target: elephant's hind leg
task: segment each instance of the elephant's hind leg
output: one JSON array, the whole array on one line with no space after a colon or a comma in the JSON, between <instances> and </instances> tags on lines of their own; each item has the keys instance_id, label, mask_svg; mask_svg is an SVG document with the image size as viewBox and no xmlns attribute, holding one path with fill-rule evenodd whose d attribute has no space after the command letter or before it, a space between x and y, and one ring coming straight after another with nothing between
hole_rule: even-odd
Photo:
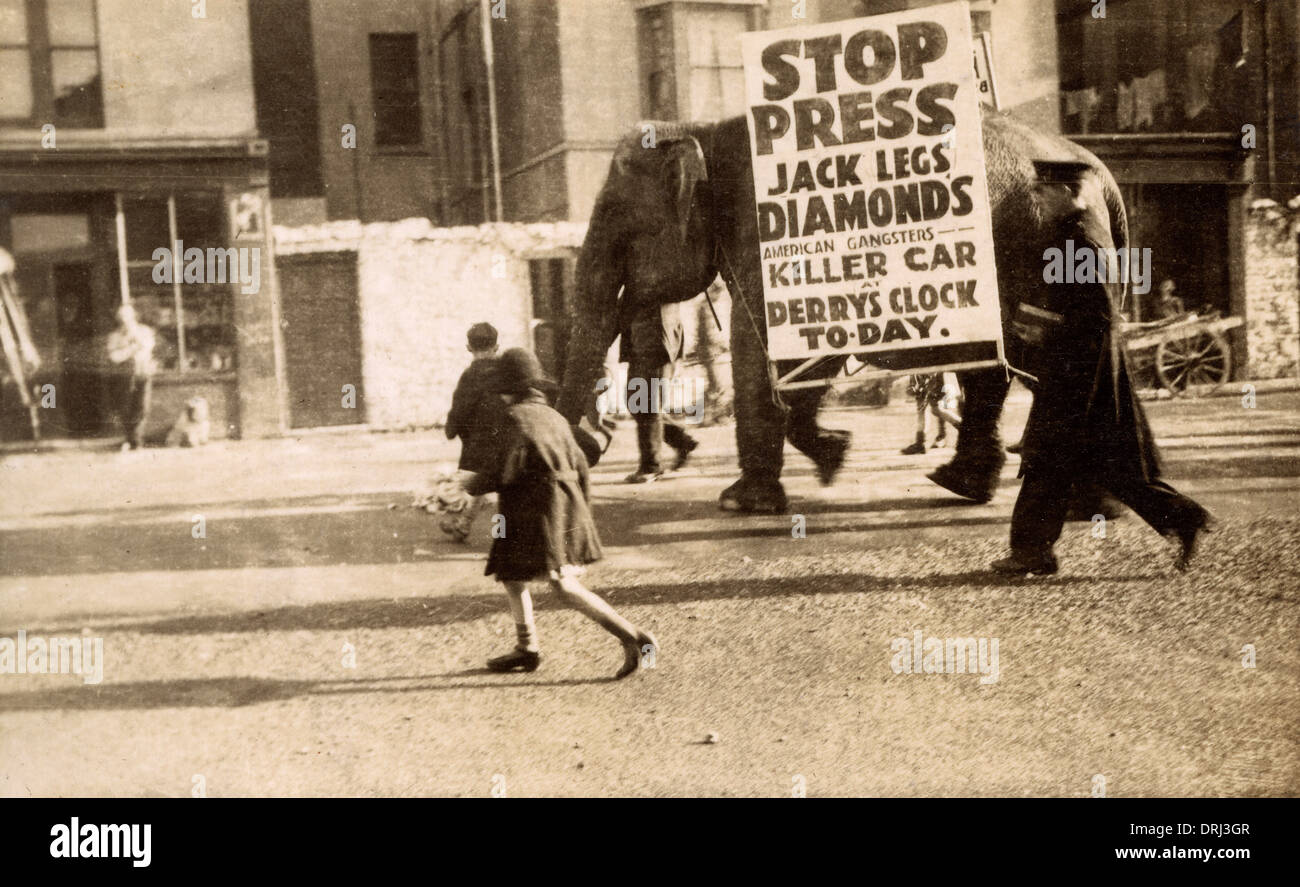
<instances>
[{"instance_id":1,"label":"elephant's hind leg","mask_svg":"<svg viewBox=\"0 0 1300 887\"><path fill-rule=\"evenodd\" d=\"M998 430L998 424L1009 386L1005 373L1001 368L993 367L958 374L966 397L954 458L927 476L933 482L957 494L981 503L990 501L997 488L1005 457Z\"/></svg>"}]
</instances>

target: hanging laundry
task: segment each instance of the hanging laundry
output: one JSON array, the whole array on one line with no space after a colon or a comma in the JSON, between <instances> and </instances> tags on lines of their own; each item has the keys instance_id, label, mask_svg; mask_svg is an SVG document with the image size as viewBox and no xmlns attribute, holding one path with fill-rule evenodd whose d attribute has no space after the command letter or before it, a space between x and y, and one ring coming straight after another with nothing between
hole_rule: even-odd
<instances>
[{"instance_id":1,"label":"hanging laundry","mask_svg":"<svg viewBox=\"0 0 1300 887\"><path fill-rule=\"evenodd\" d=\"M1136 78L1132 81L1133 110L1133 129L1137 130L1144 126L1149 129L1155 128L1155 112L1158 106L1165 101L1166 82L1163 69L1159 69L1144 77Z\"/></svg>"},{"instance_id":2,"label":"hanging laundry","mask_svg":"<svg viewBox=\"0 0 1300 887\"><path fill-rule=\"evenodd\" d=\"M1096 88L1090 87L1083 89L1063 92L1066 117L1079 116L1078 131L1083 134L1087 134L1090 129L1090 123L1095 109L1100 102L1100 96Z\"/></svg>"},{"instance_id":3,"label":"hanging laundry","mask_svg":"<svg viewBox=\"0 0 1300 887\"><path fill-rule=\"evenodd\" d=\"M1189 48L1186 54L1187 76L1184 88L1184 113L1188 121L1198 117L1211 103L1218 52L1218 44L1212 41L1205 41Z\"/></svg>"}]
</instances>

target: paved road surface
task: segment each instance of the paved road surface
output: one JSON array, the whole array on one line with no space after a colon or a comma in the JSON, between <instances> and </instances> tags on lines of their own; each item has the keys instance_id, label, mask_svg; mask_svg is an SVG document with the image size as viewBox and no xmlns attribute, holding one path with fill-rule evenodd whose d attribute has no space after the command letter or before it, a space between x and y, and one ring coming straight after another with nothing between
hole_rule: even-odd
<instances>
[{"instance_id":1,"label":"paved road surface","mask_svg":"<svg viewBox=\"0 0 1300 887\"><path fill-rule=\"evenodd\" d=\"M1103 777L1108 795L1300 794L1297 574L1300 570L1300 393L1262 394L1254 410L1232 397L1149 405L1175 483L1225 519L1189 575L1172 571L1170 547L1133 516L1109 523L1102 539L1086 523L1068 526L1060 576L1025 581L994 579L984 567L1002 552L1017 485L1013 456L996 499L984 507L963 504L923 479L948 454L898 455L912 433L909 405L828 413L826 423L855 430L852 461L837 486L820 490L805 459L789 450L786 485L808 536L793 538L791 517L733 516L716 511L716 494L736 476L731 428L703 428L700 455L682 476L646 487L619 484L635 456L630 424L597 470L595 509L610 555L589 573L589 584L661 638L657 666L625 682L609 683L620 653L603 632L541 597L538 619L546 660L535 675L490 676L480 663L514 641L502 594L481 575L486 541L456 547L408 503L433 464L456 456L440 433L328 435L131 454L68 452L0 459L0 636L103 638L104 681L90 686L74 675L0 675L0 793L188 796L199 776L208 795L487 795L504 785L509 795L662 794L788 795L799 784L811 795L1010 794L1087 796ZM981 674L897 674L896 639L996 638L998 673ZM1015 438L1028 406L1022 392L1009 407L1004 431ZM1256 668L1242 668L1245 644L1254 645Z\"/></svg>"}]
</instances>

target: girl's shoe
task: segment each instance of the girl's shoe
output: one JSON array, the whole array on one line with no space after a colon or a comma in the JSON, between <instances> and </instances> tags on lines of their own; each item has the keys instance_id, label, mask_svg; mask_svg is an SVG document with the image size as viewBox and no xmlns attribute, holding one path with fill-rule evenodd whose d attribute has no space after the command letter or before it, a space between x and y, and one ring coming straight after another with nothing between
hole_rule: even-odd
<instances>
[{"instance_id":1,"label":"girl's shoe","mask_svg":"<svg viewBox=\"0 0 1300 887\"><path fill-rule=\"evenodd\" d=\"M657 640L652 633L643 630L638 632L637 640L624 644L625 661L615 676L615 679L621 679L637 671L640 667L644 657L649 656L652 662L656 659L659 647ZM647 652L646 647L652 648Z\"/></svg>"},{"instance_id":2,"label":"girl's shoe","mask_svg":"<svg viewBox=\"0 0 1300 887\"><path fill-rule=\"evenodd\" d=\"M509 653L487 660L487 669L496 672L510 672L516 670L521 670L525 672L533 672L539 667L541 659L540 652L516 648Z\"/></svg>"}]
</instances>

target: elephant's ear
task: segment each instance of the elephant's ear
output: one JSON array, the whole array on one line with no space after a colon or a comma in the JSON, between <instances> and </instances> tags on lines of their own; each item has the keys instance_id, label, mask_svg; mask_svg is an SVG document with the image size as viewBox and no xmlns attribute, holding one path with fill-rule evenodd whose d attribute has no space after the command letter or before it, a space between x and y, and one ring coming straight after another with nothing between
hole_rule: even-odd
<instances>
[{"instance_id":1,"label":"elephant's ear","mask_svg":"<svg viewBox=\"0 0 1300 887\"><path fill-rule=\"evenodd\" d=\"M668 147L671 159L666 168L674 201L676 217L682 242L686 242L688 225L695 189L699 181L707 181L708 177L706 163L700 143L691 135L671 143Z\"/></svg>"}]
</instances>

